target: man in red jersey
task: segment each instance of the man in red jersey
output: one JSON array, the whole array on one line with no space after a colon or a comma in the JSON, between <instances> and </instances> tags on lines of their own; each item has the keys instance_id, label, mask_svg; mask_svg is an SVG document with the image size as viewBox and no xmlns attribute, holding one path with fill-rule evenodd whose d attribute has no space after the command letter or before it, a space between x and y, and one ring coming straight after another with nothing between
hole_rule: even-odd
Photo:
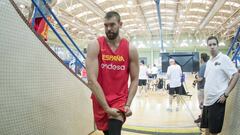
<instances>
[{"instance_id":1,"label":"man in red jersey","mask_svg":"<svg viewBox=\"0 0 240 135\"><path fill-rule=\"evenodd\" d=\"M126 39L119 36L119 30L122 26L120 16L117 12L111 11L105 14L104 23L106 36L99 37L96 41L89 43L87 50L86 66L88 79L88 84L93 93L91 99L92 97L93 104L94 118L96 125L98 129L103 131L105 135L120 135L121 131L122 125L127 117L132 115L132 112L130 108L133 99L136 93L138 84L139 65L138 60L138 54L137 50L134 46L130 45ZM131 83L128 89L128 80L130 74Z\"/></svg>"}]
</instances>

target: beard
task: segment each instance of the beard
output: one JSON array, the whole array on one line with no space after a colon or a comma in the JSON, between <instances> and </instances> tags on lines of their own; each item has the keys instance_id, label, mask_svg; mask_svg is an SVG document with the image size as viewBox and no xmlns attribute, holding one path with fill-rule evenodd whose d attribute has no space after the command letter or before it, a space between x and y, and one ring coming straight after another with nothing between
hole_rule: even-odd
<instances>
[{"instance_id":1,"label":"beard","mask_svg":"<svg viewBox=\"0 0 240 135\"><path fill-rule=\"evenodd\" d=\"M119 30L115 31L117 32L110 32L112 31L105 32L106 35L109 40L113 40L117 38L119 34Z\"/></svg>"}]
</instances>

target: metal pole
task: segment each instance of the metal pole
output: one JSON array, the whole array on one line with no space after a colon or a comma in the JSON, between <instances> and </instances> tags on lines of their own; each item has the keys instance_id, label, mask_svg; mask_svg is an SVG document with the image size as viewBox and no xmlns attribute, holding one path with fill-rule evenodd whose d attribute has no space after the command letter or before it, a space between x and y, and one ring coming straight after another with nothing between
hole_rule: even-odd
<instances>
[{"instance_id":1,"label":"metal pole","mask_svg":"<svg viewBox=\"0 0 240 135\"><path fill-rule=\"evenodd\" d=\"M232 50L232 49L234 46L236 42L240 32L240 27L239 27L236 33L236 35L235 35L233 40L227 53L228 56Z\"/></svg>"},{"instance_id":2,"label":"metal pole","mask_svg":"<svg viewBox=\"0 0 240 135\"><path fill-rule=\"evenodd\" d=\"M161 19L160 6L160 0L155 0L157 9L158 17L160 29L160 34L161 48L162 52L164 48L163 49L163 44L162 31L162 24Z\"/></svg>"}]
</instances>

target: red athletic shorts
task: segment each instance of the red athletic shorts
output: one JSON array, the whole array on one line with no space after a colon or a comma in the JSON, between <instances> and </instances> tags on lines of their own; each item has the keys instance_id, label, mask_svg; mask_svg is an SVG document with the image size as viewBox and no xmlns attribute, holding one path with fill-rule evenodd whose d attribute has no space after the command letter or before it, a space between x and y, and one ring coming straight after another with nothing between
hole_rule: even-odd
<instances>
[{"instance_id":1,"label":"red athletic shorts","mask_svg":"<svg viewBox=\"0 0 240 135\"><path fill-rule=\"evenodd\" d=\"M93 105L94 118L95 122L96 125L98 130L100 130L104 131L108 130L108 114L105 112L101 106L97 101L95 97L92 97ZM117 100L119 101L110 104L108 103L111 108L115 108L119 110L123 114L124 120L124 122L126 118L125 115L125 111L124 107L126 103L126 101L125 101Z\"/></svg>"},{"instance_id":2,"label":"red athletic shorts","mask_svg":"<svg viewBox=\"0 0 240 135\"><path fill-rule=\"evenodd\" d=\"M45 21L43 17L39 17L41 18L35 18L34 27L35 31L43 37L46 42L48 38L47 39L48 35L48 31L49 27L47 23ZM51 19L52 20L50 16L47 16L47 18L51 23ZM31 19L30 24L32 24L32 20Z\"/></svg>"}]
</instances>

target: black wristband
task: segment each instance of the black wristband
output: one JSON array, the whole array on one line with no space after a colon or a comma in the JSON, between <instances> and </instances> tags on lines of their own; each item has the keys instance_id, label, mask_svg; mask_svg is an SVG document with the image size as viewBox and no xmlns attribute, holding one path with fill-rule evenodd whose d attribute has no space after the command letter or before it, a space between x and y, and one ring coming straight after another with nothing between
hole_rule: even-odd
<instances>
[{"instance_id":1,"label":"black wristband","mask_svg":"<svg viewBox=\"0 0 240 135\"><path fill-rule=\"evenodd\" d=\"M226 98L228 98L228 97L224 92L223 96Z\"/></svg>"}]
</instances>

